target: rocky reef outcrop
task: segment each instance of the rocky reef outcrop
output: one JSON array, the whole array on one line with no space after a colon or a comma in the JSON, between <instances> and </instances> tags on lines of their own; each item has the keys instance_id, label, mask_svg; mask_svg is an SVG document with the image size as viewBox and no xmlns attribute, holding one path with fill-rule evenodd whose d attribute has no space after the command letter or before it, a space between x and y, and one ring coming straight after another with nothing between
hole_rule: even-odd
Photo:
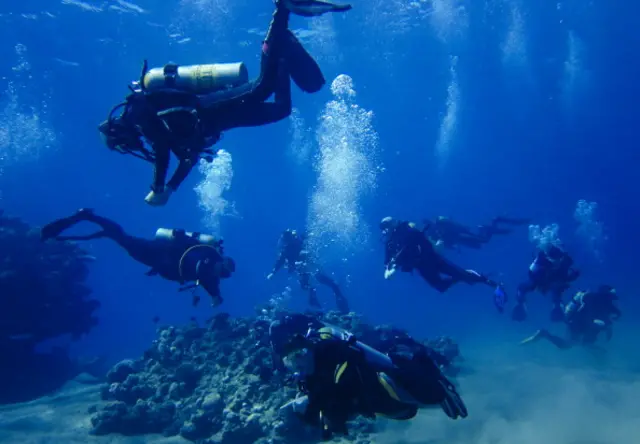
<instances>
[{"instance_id":1,"label":"rocky reef outcrop","mask_svg":"<svg viewBox=\"0 0 640 444\"><path fill-rule=\"evenodd\" d=\"M47 354L35 352L35 346L45 340L69 334L76 339L90 331L98 322L94 312L100 307L99 301L91 298L91 290L84 284L89 271L87 264L91 259L86 252L74 244L57 242L41 243L39 231L17 218L7 217L0 210L0 352L3 357L10 357L11 365L2 365L0 369L0 403L21 401L39 396L56 388L67 379L67 373L74 372L75 363L70 360L64 351L59 349Z\"/></svg>"},{"instance_id":2,"label":"rocky reef outcrop","mask_svg":"<svg viewBox=\"0 0 640 444\"><path fill-rule=\"evenodd\" d=\"M295 396L295 388L287 387L274 369L269 341L269 327L272 316L259 316L255 318L231 318L225 314L218 314L204 327L192 324L183 328L170 326L158 328L158 337L140 359L123 361L114 366L107 376L108 383L102 389L103 406L93 408L91 420L94 434L118 433L127 435L159 433L167 436L178 435L200 444L227 443L254 443L263 444L316 442L318 437L317 431L307 429L298 421L288 421L279 415L279 407ZM369 326L357 315L332 312L318 316L321 320L350 330L361 340L373 346L383 346L388 337L403 332L386 326ZM444 338L424 343L435 348L454 362L459 358L459 350L452 340ZM361 418L350 427L352 434L359 437L357 443L368 443L366 436L375 430L375 423Z\"/></svg>"}]
</instances>

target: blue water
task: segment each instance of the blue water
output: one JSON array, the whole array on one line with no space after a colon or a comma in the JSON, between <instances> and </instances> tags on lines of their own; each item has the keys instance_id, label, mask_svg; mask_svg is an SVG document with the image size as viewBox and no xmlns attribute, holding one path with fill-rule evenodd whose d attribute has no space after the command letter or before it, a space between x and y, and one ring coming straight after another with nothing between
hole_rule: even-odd
<instances>
[{"instance_id":1,"label":"blue water","mask_svg":"<svg viewBox=\"0 0 640 444\"><path fill-rule=\"evenodd\" d=\"M322 67L328 83L320 93L308 95L293 87L294 117L267 127L231 130L218 145L228 153L208 173L195 170L165 208L152 208L144 203L152 175L150 164L108 151L98 136L97 126L127 93L127 83L138 78L143 58L156 67L172 61L182 64L245 61L252 77L258 74L260 43L273 11L271 1L192 0L156 2L139 0L135 5L119 1L87 2L64 0L60 2L29 1L6 3L0 9L0 92L0 207L37 226L86 206L118 221L132 234L151 237L158 227L177 227L222 235L239 268L232 279L223 282L224 310L236 315L252 314L254 306L292 286L291 308L305 309L306 295L282 273L271 282L264 279L275 261L277 238L283 228L314 229L326 268L334 272L353 308L375 322L393 323L419 335L443 333L496 345L545 324L548 301L532 295L532 320L517 326L495 312L485 288L459 286L442 297L408 274L384 282L377 222L386 215L415 220L444 215L474 226L501 214L532 218L538 225L559 224L561 237L583 271L578 288L607 283L617 286L625 316L620 328L631 329L635 319L636 251L640 243L638 206L636 108L640 70L635 58L640 47L632 3L569 1L557 3L510 0L406 2L395 0L353 1L354 9L347 14L310 19L294 17L291 25ZM155 336L154 315L167 323L185 323L192 315L204 321L214 311L206 303L194 308L172 283L142 275L146 270L108 241L94 241L89 247L96 258L89 281L101 303L99 327L72 348L79 354L107 354L111 360L139 355ZM450 254L460 264L499 276L512 294L526 272L534 247L524 226L511 236L499 237L481 251ZM574 212L579 199L598 203L588 227L602 230L594 244L580 234ZM353 80L353 95L332 94L331 83L341 74ZM329 309L333 298L320 288L320 298Z\"/></svg>"}]
</instances>

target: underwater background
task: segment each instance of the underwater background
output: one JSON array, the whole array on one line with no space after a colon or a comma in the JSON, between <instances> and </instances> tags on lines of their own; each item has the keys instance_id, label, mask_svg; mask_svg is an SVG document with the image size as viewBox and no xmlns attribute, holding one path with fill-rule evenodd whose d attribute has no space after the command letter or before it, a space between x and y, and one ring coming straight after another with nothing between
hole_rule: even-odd
<instances>
[{"instance_id":1,"label":"underwater background","mask_svg":"<svg viewBox=\"0 0 640 444\"><path fill-rule=\"evenodd\" d=\"M452 1L354 0L350 13L309 19L292 18L292 28L322 67L328 83L318 94L308 95L293 87L294 113L285 122L228 133L217 146L225 151L191 175L165 208L151 208L143 202L152 174L147 163L108 151L101 141L96 127L126 94L129 82L138 78L144 58L153 66L245 61L253 78L259 70L259 48L274 5L268 0L98 1L4 2L0 9L0 208L37 226L86 206L118 221L132 234L151 237L159 226L220 235L239 266L233 278L223 282L224 306L215 310L203 303L196 307L169 282L144 276L145 268L129 260L115 244L97 241L86 246L95 258L88 281L101 305L98 326L70 348L77 355L107 355L109 362L140 355L156 336L155 316L167 324L184 325L194 316L201 321L222 310L234 316L252 315L255 306L275 297L283 298L291 309L304 310L307 301L296 282L282 273L271 281L265 279L275 259L278 236L284 228L309 229L324 264L342 286L352 308L372 322L394 324L417 336L450 335L460 342L463 355L476 361L475 373L468 387L470 410L483 411L489 403L502 403L529 412L525 423L480 413L466 426L420 417L400 430L381 435L381 442L398 442L399 433L409 442L546 443L640 443L639 414L628 409L640 394L636 253L640 249L637 120L640 37L635 27L638 7L631 2L578 1L548 2L516 0ZM485 223L497 215L528 217L541 228L554 225L583 274L573 290L607 283L616 286L624 313L605 359L595 360L582 349L564 353L551 348L515 349L513 344L547 323L548 301L538 294L530 296L531 319L519 325L494 311L486 290L462 285L440 296L414 276L384 281L378 222L384 215L418 221L443 214L470 225ZM448 254L459 264L498 276L512 295L526 271L536 245L524 227L478 251ZM596 396L590 390L606 373L611 396ZM332 298L320 290L321 303L332 308ZM500 378L499 371L516 368L511 378Z\"/></svg>"}]
</instances>

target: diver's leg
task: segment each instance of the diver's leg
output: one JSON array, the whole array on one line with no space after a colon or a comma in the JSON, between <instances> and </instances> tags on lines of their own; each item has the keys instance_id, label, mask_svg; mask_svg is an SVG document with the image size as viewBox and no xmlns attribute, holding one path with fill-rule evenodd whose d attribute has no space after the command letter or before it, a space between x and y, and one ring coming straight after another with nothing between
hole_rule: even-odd
<instances>
[{"instance_id":1,"label":"diver's leg","mask_svg":"<svg viewBox=\"0 0 640 444\"><path fill-rule=\"evenodd\" d=\"M527 281L522 283L518 286L516 298L516 304L513 309L511 316L513 320L518 321L523 321L527 318L526 297L527 294L535 289L536 287L535 283L530 279Z\"/></svg>"},{"instance_id":2,"label":"diver's leg","mask_svg":"<svg viewBox=\"0 0 640 444\"><path fill-rule=\"evenodd\" d=\"M568 340L562 338L559 336L553 335L547 331L545 330L546 334L542 334L542 339L545 339L550 342L557 347L562 350L566 350L572 347L571 342L572 341L566 341Z\"/></svg>"},{"instance_id":3,"label":"diver's leg","mask_svg":"<svg viewBox=\"0 0 640 444\"><path fill-rule=\"evenodd\" d=\"M317 298L317 293L315 288L310 284L310 280L311 276L308 272L299 272L299 281L301 288L309 293L309 305L318 308L322 308Z\"/></svg>"},{"instance_id":4,"label":"diver's leg","mask_svg":"<svg viewBox=\"0 0 640 444\"><path fill-rule=\"evenodd\" d=\"M416 268L421 277L433 288L442 293L446 292L449 288L458 282L458 281L451 277L444 277L439 274L434 268L425 266L420 266Z\"/></svg>"},{"instance_id":5,"label":"diver's leg","mask_svg":"<svg viewBox=\"0 0 640 444\"><path fill-rule=\"evenodd\" d=\"M126 233L122 226L111 219L97 215L91 211L83 213L83 219L96 224L100 226L102 230L99 237L106 237L116 242L121 247L135 260L145 265L152 266L156 261L156 250L152 247L153 241L147 240L132 236Z\"/></svg>"},{"instance_id":6,"label":"diver's leg","mask_svg":"<svg viewBox=\"0 0 640 444\"><path fill-rule=\"evenodd\" d=\"M438 271L443 274L450 276L455 280L472 285L480 283L494 287L498 284L479 273L473 270L467 270L453 263L442 256L439 256L437 262Z\"/></svg>"},{"instance_id":7,"label":"diver's leg","mask_svg":"<svg viewBox=\"0 0 640 444\"><path fill-rule=\"evenodd\" d=\"M501 217L497 217L492 220L492 226L495 227L500 224L516 226L526 225L530 223L532 219L526 218L515 218Z\"/></svg>"},{"instance_id":8,"label":"diver's leg","mask_svg":"<svg viewBox=\"0 0 640 444\"><path fill-rule=\"evenodd\" d=\"M291 91L290 77L287 68L287 63L283 61L278 68L279 72L275 89L275 98L274 102L259 102L251 101L242 103L237 106L229 106L224 114L216 122L217 127L227 130L232 128L247 127L255 127L277 122L289 116L292 110Z\"/></svg>"},{"instance_id":9,"label":"diver's leg","mask_svg":"<svg viewBox=\"0 0 640 444\"><path fill-rule=\"evenodd\" d=\"M478 237L485 243L490 241L494 235L505 235L511 233L511 230L500 228L492 224L493 225L486 226L482 225L477 227L478 233Z\"/></svg>"},{"instance_id":10,"label":"diver's leg","mask_svg":"<svg viewBox=\"0 0 640 444\"><path fill-rule=\"evenodd\" d=\"M559 287L553 289L552 296L552 309L550 313L550 320L553 322L560 322L564 320L564 312L562 302L562 294L564 290Z\"/></svg>"},{"instance_id":11,"label":"diver's leg","mask_svg":"<svg viewBox=\"0 0 640 444\"><path fill-rule=\"evenodd\" d=\"M180 185L188 176L198 160L199 155L195 156L183 158L179 159L179 164L168 183L167 182L167 187L173 191L177 190Z\"/></svg>"},{"instance_id":12,"label":"diver's leg","mask_svg":"<svg viewBox=\"0 0 640 444\"><path fill-rule=\"evenodd\" d=\"M161 193L165 191L165 183L170 161L170 155L171 151L169 147L163 143L159 144L155 144L153 148L155 156L154 167L153 181L151 189L154 193Z\"/></svg>"},{"instance_id":13,"label":"diver's leg","mask_svg":"<svg viewBox=\"0 0 640 444\"><path fill-rule=\"evenodd\" d=\"M463 235L465 236L460 236L456 239L456 243L459 245L474 249L479 249L489 240L479 237L475 236L471 236Z\"/></svg>"},{"instance_id":14,"label":"diver's leg","mask_svg":"<svg viewBox=\"0 0 640 444\"><path fill-rule=\"evenodd\" d=\"M339 310L344 313L349 313L349 306L347 300L342 293L340 288L336 282L331 278L327 275L320 271L315 273L315 279L321 284L329 287L333 292L335 296L336 301L336 305Z\"/></svg>"},{"instance_id":15,"label":"diver's leg","mask_svg":"<svg viewBox=\"0 0 640 444\"><path fill-rule=\"evenodd\" d=\"M561 349L568 349L572 347L572 342L564 339L558 336L552 334L544 329L542 329L537 331L534 335L525 339L526 340L521 341L521 344L528 344L534 342L536 342L541 339L544 339L548 341L558 348Z\"/></svg>"}]
</instances>

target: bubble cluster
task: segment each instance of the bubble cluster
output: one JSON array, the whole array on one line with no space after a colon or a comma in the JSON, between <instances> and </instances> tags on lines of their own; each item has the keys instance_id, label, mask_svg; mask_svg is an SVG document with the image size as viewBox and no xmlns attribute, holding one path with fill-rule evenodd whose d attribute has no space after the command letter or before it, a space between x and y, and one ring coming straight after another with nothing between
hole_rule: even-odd
<instances>
[{"instance_id":1,"label":"bubble cluster","mask_svg":"<svg viewBox=\"0 0 640 444\"><path fill-rule=\"evenodd\" d=\"M456 66L457 66L457 57L451 57L450 64L450 71L451 79L447 89L446 110L441 122L439 133L435 148L437 158L442 167L450 155L451 142L456 130L460 106L460 90L458 82Z\"/></svg>"},{"instance_id":2,"label":"bubble cluster","mask_svg":"<svg viewBox=\"0 0 640 444\"><path fill-rule=\"evenodd\" d=\"M205 212L204 221L208 228L216 235L220 235L220 219L224 216L236 216L238 215L232 202L230 202L223 196L231 187L233 175L232 162L232 158L231 154L224 150L219 150L211 163L201 159L198 168L200 173L204 176L194 189L198 195L200 208Z\"/></svg>"},{"instance_id":3,"label":"bubble cluster","mask_svg":"<svg viewBox=\"0 0 640 444\"><path fill-rule=\"evenodd\" d=\"M560 246L562 242L559 237L559 224L553 223L542 228L538 225L529 225L529 239L538 249L545 250L551 245Z\"/></svg>"},{"instance_id":4,"label":"bubble cluster","mask_svg":"<svg viewBox=\"0 0 640 444\"><path fill-rule=\"evenodd\" d=\"M595 202L589 202L585 200L578 200L574 213L574 218L578 224L576 233L585 243L587 247L595 256L599 258L601 254L602 245L606 241L606 237L603 223L598 220L597 213L598 204Z\"/></svg>"},{"instance_id":5,"label":"bubble cluster","mask_svg":"<svg viewBox=\"0 0 640 444\"><path fill-rule=\"evenodd\" d=\"M315 167L318 174L317 184L310 199L308 217L308 237L309 247L316 257L321 249L337 249L336 252L344 253L348 248L366 243L369 231L361 216L362 199L375 189L379 169L377 164L378 136L372 125L373 113L362 108L354 102L356 95L352 78L344 74L338 76L330 86L335 99L327 103L321 117L317 132L319 152L315 162Z\"/></svg>"},{"instance_id":6,"label":"bubble cluster","mask_svg":"<svg viewBox=\"0 0 640 444\"><path fill-rule=\"evenodd\" d=\"M311 132L311 128L308 127L304 119L297 108L293 108L289 120L290 124L289 133L291 140L289 147L289 153L298 164L305 164L309 159L313 146L313 142Z\"/></svg>"},{"instance_id":7,"label":"bubble cluster","mask_svg":"<svg viewBox=\"0 0 640 444\"><path fill-rule=\"evenodd\" d=\"M35 81L31 72L31 67L27 58L27 49L25 45L17 44L15 50L17 57L17 64L12 67L13 75L9 80L7 87L2 95L4 99L0 104L0 173L10 166L40 159L42 154L51 150L56 144L56 135L47 118L47 104L46 99L40 99L38 103L34 104L30 88Z\"/></svg>"}]
</instances>

